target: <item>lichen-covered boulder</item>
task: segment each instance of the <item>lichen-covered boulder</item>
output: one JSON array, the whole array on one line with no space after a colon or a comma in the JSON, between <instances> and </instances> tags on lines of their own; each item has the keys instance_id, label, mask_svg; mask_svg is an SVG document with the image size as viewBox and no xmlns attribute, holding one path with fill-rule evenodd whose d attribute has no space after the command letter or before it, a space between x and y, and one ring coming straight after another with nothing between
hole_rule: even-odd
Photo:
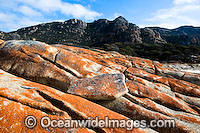
<instances>
[{"instance_id":1,"label":"lichen-covered boulder","mask_svg":"<svg viewBox=\"0 0 200 133\"><path fill-rule=\"evenodd\" d=\"M113 100L120 97L128 92L128 90L125 83L125 76L122 74L104 74L91 78L86 78L78 80L75 80L71 82L71 85L67 92L71 94L78 95L84 97L88 99L97 100Z\"/></svg>"}]
</instances>

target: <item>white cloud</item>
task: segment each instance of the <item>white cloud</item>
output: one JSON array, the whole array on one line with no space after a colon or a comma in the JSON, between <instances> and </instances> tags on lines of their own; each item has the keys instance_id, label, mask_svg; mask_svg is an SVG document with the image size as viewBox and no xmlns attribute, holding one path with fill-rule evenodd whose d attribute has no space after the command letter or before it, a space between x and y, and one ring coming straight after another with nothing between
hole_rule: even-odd
<instances>
[{"instance_id":1,"label":"white cloud","mask_svg":"<svg viewBox=\"0 0 200 133\"><path fill-rule=\"evenodd\" d=\"M176 5L186 4L195 3L199 2L199 0L173 0L173 3Z\"/></svg>"},{"instance_id":2,"label":"white cloud","mask_svg":"<svg viewBox=\"0 0 200 133\"><path fill-rule=\"evenodd\" d=\"M41 16L43 15L39 12L27 6L23 6L25 5L21 6L18 8L18 11L22 13L27 16Z\"/></svg>"},{"instance_id":3,"label":"white cloud","mask_svg":"<svg viewBox=\"0 0 200 133\"><path fill-rule=\"evenodd\" d=\"M86 7L80 4L73 4L68 2L64 2L61 0L0 0L0 30L6 31L10 31L15 30L19 28L33 25L38 24L42 22L48 22L56 20L61 20L65 19L66 20L65 16L69 18L76 18L88 20L93 20L97 17L101 16L102 14L92 10L89 6Z\"/></svg>"},{"instance_id":4,"label":"white cloud","mask_svg":"<svg viewBox=\"0 0 200 133\"><path fill-rule=\"evenodd\" d=\"M65 15L71 15L76 18L83 18L87 20L92 20L96 18L94 17L98 17L102 15L103 14L93 11L92 10L85 7L80 4L72 4L67 2L63 2L60 0L28 0L17 0L18 2L22 2L22 3L30 6L37 9L42 11L43 12L47 12L51 13L52 12L59 11Z\"/></svg>"},{"instance_id":5,"label":"white cloud","mask_svg":"<svg viewBox=\"0 0 200 133\"><path fill-rule=\"evenodd\" d=\"M90 11L92 10L86 8L79 4L73 4L67 3L63 3L63 4L60 8L61 12L66 15L71 15L75 17L76 18L82 18L82 17L87 20L92 20L96 17L103 15L94 11Z\"/></svg>"},{"instance_id":6,"label":"white cloud","mask_svg":"<svg viewBox=\"0 0 200 133\"><path fill-rule=\"evenodd\" d=\"M174 0L174 6L171 8L165 9L161 9L157 11L157 12L152 15L154 16L146 20L152 25L155 25L167 28L176 28L180 26L187 25L200 26L200 16L199 18L200 10L200 3L198 3L200 0Z\"/></svg>"}]
</instances>

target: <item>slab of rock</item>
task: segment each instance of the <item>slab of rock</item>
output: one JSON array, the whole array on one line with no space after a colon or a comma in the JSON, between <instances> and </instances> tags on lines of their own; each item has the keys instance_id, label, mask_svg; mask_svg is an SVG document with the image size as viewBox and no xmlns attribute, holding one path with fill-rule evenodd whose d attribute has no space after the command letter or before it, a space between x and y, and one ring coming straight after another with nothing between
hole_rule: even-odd
<instances>
[{"instance_id":1,"label":"slab of rock","mask_svg":"<svg viewBox=\"0 0 200 133\"><path fill-rule=\"evenodd\" d=\"M0 48L1 46L1 45L4 41L0 39Z\"/></svg>"},{"instance_id":2,"label":"slab of rock","mask_svg":"<svg viewBox=\"0 0 200 133\"><path fill-rule=\"evenodd\" d=\"M160 76L146 72L146 71L136 68L128 68L125 72L125 74L126 76L131 78L131 75L133 75L147 80L152 82L161 83L166 85L169 86L168 78L161 76Z\"/></svg>"},{"instance_id":3,"label":"slab of rock","mask_svg":"<svg viewBox=\"0 0 200 133\"><path fill-rule=\"evenodd\" d=\"M163 105L165 105L173 109L178 110L184 111L187 112L194 114L199 115L199 113L190 107L188 104L181 100L159 91L145 86L141 84L134 81L129 81L129 79L126 83L129 90L131 94L139 96L146 97L150 99L158 102Z\"/></svg>"},{"instance_id":4,"label":"slab of rock","mask_svg":"<svg viewBox=\"0 0 200 133\"><path fill-rule=\"evenodd\" d=\"M172 90L175 92L176 92L190 96L199 97L200 99L200 86L184 81L176 79L172 79L170 78L168 79Z\"/></svg>"},{"instance_id":5,"label":"slab of rock","mask_svg":"<svg viewBox=\"0 0 200 133\"><path fill-rule=\"evenodd\" d=\"M78 95L84 97L88 99L97 100L113 100L127 93L128 91L128 90L125 83L125 76L122 74L104 74L92 78L88 78L77 80L72 81L70 87L67 92L71 94Z\"/></svg>"},{"instance_id":6,"label":"slab of rock","mask_svg":"<svg viewBox=\"0 0 200 133\"><path fill-rule=\"evenodd\" d=\"M60 65L64 67L66 69L72 72L76 77L81 78L87 78L92 77L103 74L110 73L119 73L119 71L116 71L111 69L107 67L105 67L90 60L77 55L77 54L67 51L63 49L60 49L60 53L58 54L55 62Z\"/></svg>"},{"instance_id":7,"label":"slab of rock","mask_svg":"<svg viewBox=\"0 0 200 133\"><path fill-rule=\"evenodd\" d=\"M183 78L183 80L190 82L194 84L200 85L200 74L196 74L188 72L185 72Z\"/></svg>"},{"instance_id":8,"label":"slab of rock","mask_svg":"<svg viewBox=\"0 0 200 133\"><path fill-rule=\"evenodd\" d=\"M117 112L125 114L128 117L135 120L143 120L143 119L147 120L147 125L150 120L166 120L164 119L170 120L174 120L176 124L176 127L172 128L166 128L162 127L158 128L155 128L156 131L161 132L196 132L200 131L199 128L200 127L199 124L190 124L190 122L184 122L178 119L173 118L168 116L161 113L156 112L151 110L149 110L143 107L138 105L123 97L121 97L113 101L98 101L97 103L101 104L101 105L110 109ZM199 117L195 120L199 122L198 119ZM194 115L193 117L195 117Z\"/></svg>"},{"instance_id":9,"label":"slab of rock","mask_svg":"<svg viewBox=\"0 0 200 133\"><path fill-rule=\"evenodd\" d=\"M111 68L112 70L116 70L122 72L123 72L126 70L126 66L125 68L124 66L111 61L110 59L108 60L109 59L104 59L101 55L101 53L96 52L81 48L68 46L62 45L52 45L55 47L61 48L74 53L82 57L92 61L96 63L104 66L107 67Z\"/></svg>"},{"instance_id":10,"label":"slab of rock","mask_svg":"<svg viewBox=\"0 0 200 133\"><path fill-rule=\"evenodd\" d=\"M24 78L40 83L57 88L65 92L69 86L70 81L77 78L75 76L54 64L53 62L57 53L59 50L44 43L39 42L35 41L8 41L2 44L4 45L4 46L0 48L0 68L11 73Z\"/></svg>"},{"instance_id":11,"label":"slab of rock","mask_svg":"<svg viewBox=\"0 0 200 133\"><path fill-rule=\"evenodd\" d=\"M145 59L137 57L133 57L129 56L128 58L131 62L132 63L132 67L144 70L147 72L152 73L150 74L155 74L155 69L153 61L149 60L150 59Z\"/></svg>"},{"instance_id":12,"label":"slab of rock","mask_svg":"<svg viewBox=\"0 0 200 133\"><path fill-rule=\"evenodd\" d=\"M45 113L44 112L27 106L22 103L16 102L12 100L10 100L6 98L0 97L0 111L1 109L0 118L0 132L84 132L95 133L93 130L85 128L62 128L64 129L56 128L50 128L52 127L47 128L43 128L39 125L39 121L42 117L47 116L51 119L53 120L54 119L58 120L59 119L65 120L66 119L70 119L72 118L67 115L58 116ZM37 119L37 123L36 126L32 129L27 128L24 123L25 118L29 115L35 115L33 116Z\"/></svg>"},{"instance_id":13,"label":"slab of rock","mask_svg":"<svg viewBox=\"0 0 200 133\"><path fill-rule=\"evenodd\" d=\"M174 92L172 91L170 87L164 84L160 83L154 83L145 79L135 76L134 76L130 74L127 75L130 80L137 82L147 87L158 90L161 92L165 93L172 96L175 96Z\"/></svg>"},{"instance_id":14,"label":"slab of rock","mask_svg":"<svg viewBox=\"0 0 200 133\"><path fill-rule=\"evenodd\" d=\"M36 41L32 41L14 40L12 41L7 41L2 44L4 46L0 48L0 68L6 71L21 77L40 83L56 88L65 92L68 88L71 81L78 78L91 77L107 73L119 73L119 71L116 71L109 68L96 63L92 61L82 57L72 52L62 49L51 46L47 44Z\"/></svg>"}]
</instances>

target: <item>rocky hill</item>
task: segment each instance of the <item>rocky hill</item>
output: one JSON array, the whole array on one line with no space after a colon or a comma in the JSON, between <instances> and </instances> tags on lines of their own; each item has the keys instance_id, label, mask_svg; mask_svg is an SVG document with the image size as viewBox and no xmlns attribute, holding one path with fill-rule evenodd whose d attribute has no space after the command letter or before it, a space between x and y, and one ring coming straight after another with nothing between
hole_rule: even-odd
<instances>
[{"instance_id":1,"label":"rocky hill","mask_svg":"<svg viewBox=\"0 0 200 133\"><path fill-rule=\"evenodd\" d=\"M147 132L151 133L158 132L164 133L173 132L171 133L179 132L183 133L190 132L200 132L200 75L169 68L161 63L147 59L122 55L116 52L108 52L96 49L90 50L77 47L62 45L50 45L37 41L13 40L9 41L5 41L0 40L0 118L0 132L93 132L104 132L108 133L123 132ZM44 128L40 126L40 121L44 116L48 116L52 120L72 120L85 120L89 117L93 119L97 117L100 119L107 117L112 120L145 120L148 125L151 120L173 120L176 126L174 127L160 127L150 126L146 128L138 127L133 128L129 131L124 128L109 128L99 127L75 128L71 127L63 128L56 128L48 127ZM28 115L34 116L37 120L36 126L34 119L28 120L26 119ZM28 129L25 119L28 121ZM64 124L60 123L60 126Z\"/></svg>"},{"instance_id":2,"label":"rocky hill","mask_svg":"<svg viewBox=\"0 0 200 133\"><path fill-rule=\"evenodd\" d=\"M17 39L18 40L22 39L26 40L30 40L34 39L45 42L51 44L55 44L59 43L66 44L75 44L82 45L97 46L101 45L105 43L120 42L127 42L140 43L144 42L151 43L167 43L160 37L159 33L148 28L143 29L143 30L134 24L130 23L124 18L121 16L115 19L116 20L111 21L104 19L100 19L91 23L86 23L80 20L74 19L69 20L64 22L58 22L46 23L34 26L23 28L16 31L7 33L4 37L1 37L2 39L7 40Z\"/></svg>"},{"instance_id":3,"label":"rocky hill","mask_svg":"<svg viewBox=\"0 0 200 133\"><path fill-rule=\"evenodd\" d=\"M181 27L174 29L170 30L170 29L161 28L157 27L151 27L149 28L160 33L161 37L168 42L174 44L192 45L200 45L200 27L186 26L181 26Z\"/></svg>"},{"instance_id":4,"label":"rocky hill","mask_svg":"<svg viewBox=\"0 0 200 133\"><path fill-rule=\"evenodd\" d=\"M45 42L51 44L57 44L57 43L78 45L101 46L105 43L124 42L139 43L162 44L170 43L174 44L191 45L200 45L200 27L187 26L183 26L172 30L158 27L153 27L139 28L137 25L130 23L124 18L121 16L110 22L108 19L100 19L95 21L91 23L87 23L77 19L71 19L67 21L63 22L59 22L45 23L34 26L23 28L16 31L11 32L7 33L0 32L0 38L6 40L10 40L14 39L21 40L19 39L30 40L34 39Z\"/></svg>"}]
</instances>

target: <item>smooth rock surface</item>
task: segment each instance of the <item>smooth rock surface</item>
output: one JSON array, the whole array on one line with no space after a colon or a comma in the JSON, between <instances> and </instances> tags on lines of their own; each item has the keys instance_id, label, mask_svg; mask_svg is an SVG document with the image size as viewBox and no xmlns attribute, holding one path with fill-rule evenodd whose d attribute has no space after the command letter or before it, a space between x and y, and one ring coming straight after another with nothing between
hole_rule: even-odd
<instances>
[{"instance_id":1,"label":"smooth rock surface","mask_svg":"<svg viewBox=\"0 0 200 133\"><path fill-rule=\"evenodd\" d=\"M122 74L105 74L90 78L86 78L78 80L75 80L71 82L71 85L67 92L71 94L78 95L89 99L96 100L113 100L120 97L128 92L128 90L125 83L125 76Z\"/></svg>"}]
</instances>

